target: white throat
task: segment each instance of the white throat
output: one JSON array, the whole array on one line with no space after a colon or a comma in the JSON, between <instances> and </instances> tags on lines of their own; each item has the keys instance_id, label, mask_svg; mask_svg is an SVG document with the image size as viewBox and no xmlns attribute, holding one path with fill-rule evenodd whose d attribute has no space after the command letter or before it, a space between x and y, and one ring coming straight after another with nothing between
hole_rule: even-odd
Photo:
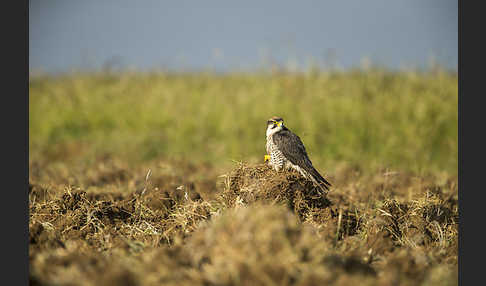
<instances>
[{"instance_id":1,"label":"white throat","mask_svg":"<svg viewBox=\"0 0 486 286\"><path fill-rule=\"evenodd\" d=\"M267 138L271 136L275 133L281 131L283 127L283 123L281 126L278 126L274 128L272 128L272 125L268 125L266 132L266 136Z\"/></svg>"}]
</instances>

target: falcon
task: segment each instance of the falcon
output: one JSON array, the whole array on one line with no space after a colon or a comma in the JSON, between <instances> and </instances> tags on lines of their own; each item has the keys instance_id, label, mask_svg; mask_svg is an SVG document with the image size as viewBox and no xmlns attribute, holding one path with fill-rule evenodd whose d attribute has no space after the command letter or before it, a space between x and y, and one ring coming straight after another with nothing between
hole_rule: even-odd
<instances>
[{"instance_id":1,"label":"falcon","mask_svg":"<svg viewBox=\"0 0 486 286\"><path fill-rule=\"evenodd\" d=\"M292 169L297 171L304 177L310 180L324 191L328 190L331 185L327 180L323 178L319 172L314 168L311 161L308 156L305 148L300 138L286 127L282 118L274 116L267 121L266 140L266 150L269 155L265 155L264 159L277 172L284 169Z\"/></svg>"}]
</instances>

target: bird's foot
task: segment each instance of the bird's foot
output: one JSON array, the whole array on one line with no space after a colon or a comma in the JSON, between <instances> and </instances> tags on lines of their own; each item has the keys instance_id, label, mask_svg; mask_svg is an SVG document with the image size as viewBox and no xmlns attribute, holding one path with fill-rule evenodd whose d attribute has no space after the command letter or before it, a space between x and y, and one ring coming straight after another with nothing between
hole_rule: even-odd
<instances>
[{"instance_id":1,"label":"bird's foot","mask_svg":"<svg viewBox=\"0 0 486 286\"><path fill-rule=\"evenodd\" d=\"M266 162L270 160L270 155L264 155L264 162Z\"/></svg>"}]
</instances>

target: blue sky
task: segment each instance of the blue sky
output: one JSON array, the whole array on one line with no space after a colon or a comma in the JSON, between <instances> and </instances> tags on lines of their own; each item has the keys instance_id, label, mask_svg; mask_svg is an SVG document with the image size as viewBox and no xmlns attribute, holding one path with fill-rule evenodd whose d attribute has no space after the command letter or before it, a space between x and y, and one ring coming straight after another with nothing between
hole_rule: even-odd
<instances>
[{"instance_id":1,"label":"blue sky","mask_svg":"<svg viewBox=\"0 0 486 286\"><path fill-rule=\"evenodd\" d=\"M57 0L45 1L31 1L29 5L29 66L32 71L40 69L50 72L68 71L74 69L96 69L108 65L115 67L145 69L191 70L211 69L221 71L242 70L252 70L275 63L281 65L305 68L311 63L325 67L334 66L345 68L360 66L365 57L373 63L393 68L430 66L431 60L453 70L458 70L458 2L448 0L409 0L283 1L151 1L145 0L131 1Z\"/></svg>"}]
</instances>

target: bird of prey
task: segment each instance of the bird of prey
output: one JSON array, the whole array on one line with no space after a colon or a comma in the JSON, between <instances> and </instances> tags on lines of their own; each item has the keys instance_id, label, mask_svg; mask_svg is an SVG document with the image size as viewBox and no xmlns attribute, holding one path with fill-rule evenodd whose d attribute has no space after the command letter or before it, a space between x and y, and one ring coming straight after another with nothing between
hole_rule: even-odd
<instances>
[{"instance_id":1,"label":"bird of prey","mask_svg":"<svg viewBox=\"0 0 486 286\"><path fill-rule=\"evenodd\" d=\"M311 161L308 156L304 146L300 138L286 127L283 123L283 119L279 117L274 116L267 121L266 140L267 138L266 149L269 155L265 155L265 159L271 167L277 171L284 169L293 169L299 172L301 175L310 180L324 191L328 190L331 185L327 180L323 178L317 170L313 166Z\"/></svg>"}]
</instances>

